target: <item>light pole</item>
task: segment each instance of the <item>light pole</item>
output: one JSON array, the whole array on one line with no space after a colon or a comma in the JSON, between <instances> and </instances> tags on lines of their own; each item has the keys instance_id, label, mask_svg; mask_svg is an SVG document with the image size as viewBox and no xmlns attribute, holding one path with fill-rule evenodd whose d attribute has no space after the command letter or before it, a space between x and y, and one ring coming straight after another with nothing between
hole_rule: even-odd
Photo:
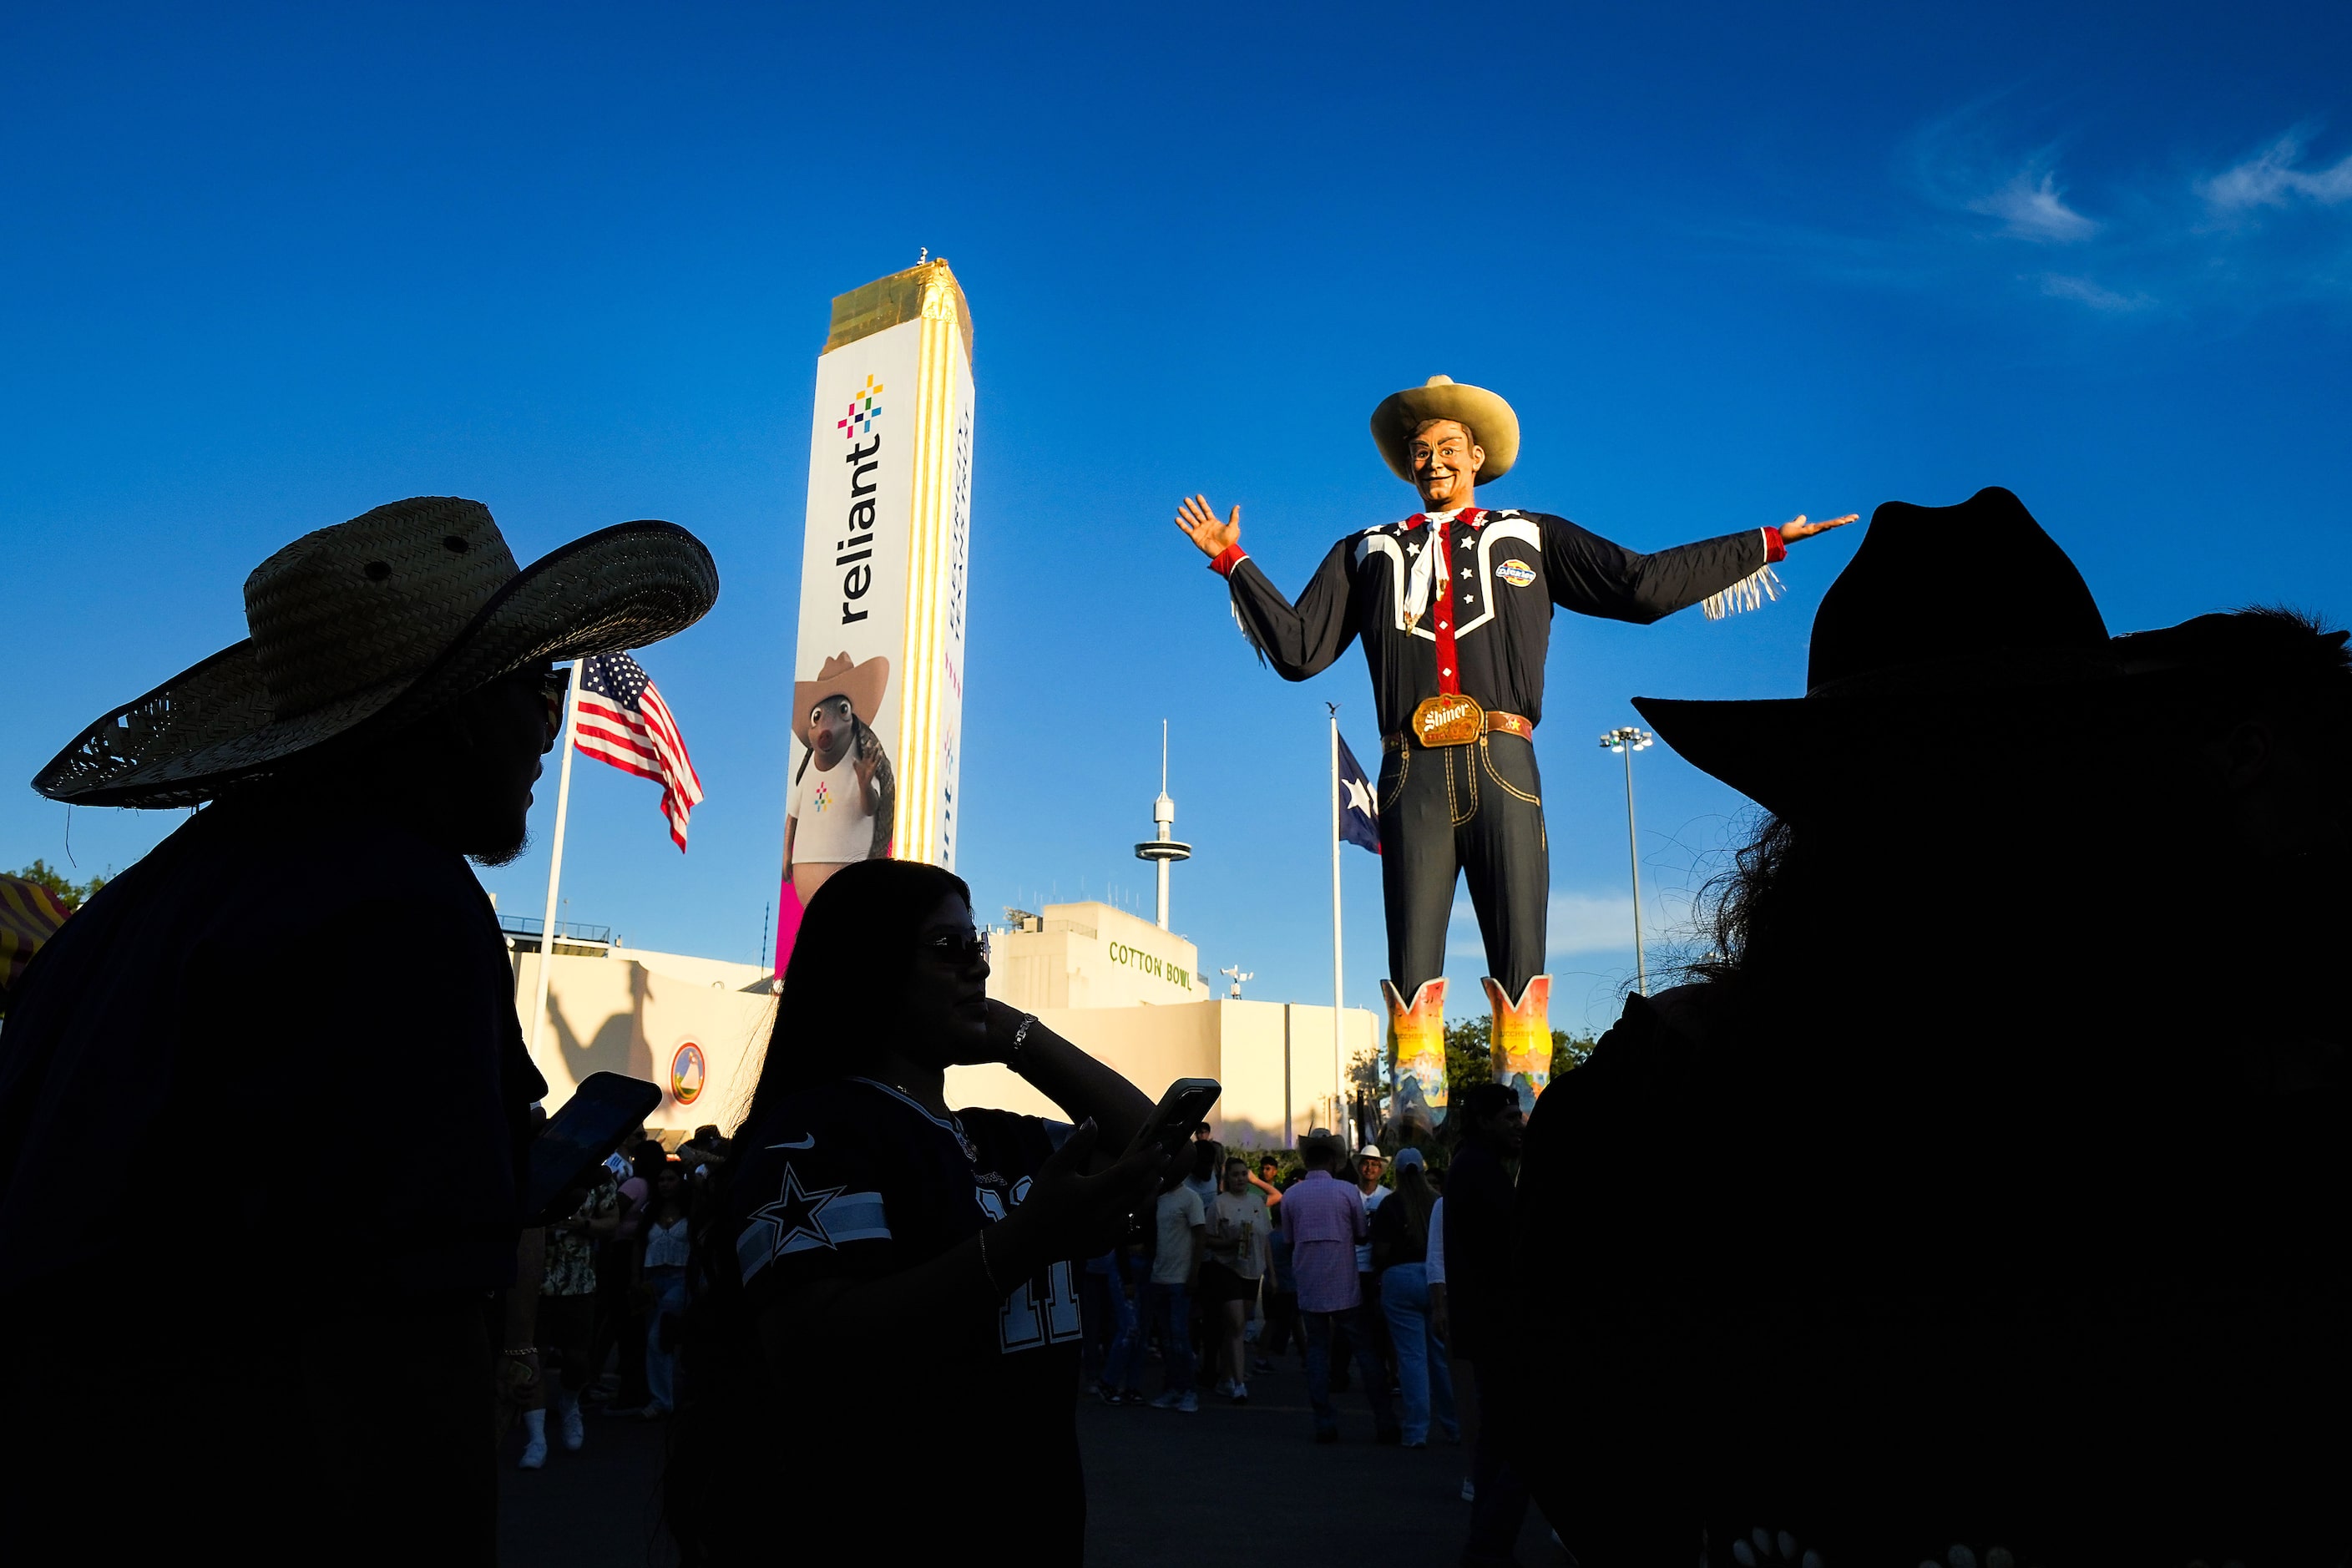
<instances>
[{"instance_id":1,"label":"light pole","mask_svg":"<svg viewBox=\"0 0 2352 1568\"><path fill-rule=\"evenodd\" d=\"M1232 999L1241 999L1243 984L1254 978L1254 972L1243 972L1238 970L1237 966L1226 966L1220 972L1233 981L1230 994Z\"/></svg>"},{"instance_id":2,"label":"light pole","mask_svg":"<svg viewBox=\"0 0 2352 1568\"><path fill-rule=\"evenodd\" d=\"M1637 961L1637 990L1646 996L1646 972L1641 927L1639 868L1631 764L1632 754L1653 744L1655 736L1638 728L1626 725L1603 733L1600 738L1601 746L1623 757L1624 763L1629 842L1629 859L1632 874L1634 931Z\"/></svg>"}]
</instances>

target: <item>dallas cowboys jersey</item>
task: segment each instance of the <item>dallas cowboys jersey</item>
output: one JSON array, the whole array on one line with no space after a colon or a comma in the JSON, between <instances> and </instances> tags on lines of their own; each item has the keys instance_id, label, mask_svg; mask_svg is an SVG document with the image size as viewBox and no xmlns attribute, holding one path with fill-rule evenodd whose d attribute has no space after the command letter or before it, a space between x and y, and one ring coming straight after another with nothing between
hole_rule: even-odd
<instances>
[{"instance_id":1,"label":"dallas cowboys jersey","mask_svg":"<svg viewBox=\"0 0 2352 1568\"><path fill-rule=\"evenodd\" d=\"M1009 1214L1025 1196L1034 1172L1070 1132L1067 1124L993 1110L965 1110L943 1121L891 1085L849 1077L781 1100L761 1128L745 1130L750 1149L730 1191L739 1219L735 1246L740 1279L753 1301L820 1279L879 1278L929 1261ZM963 1348L1010 1356L1066 1349L1073 1359L1079 1338L1074 1277L1066 1263L1012 1290L992 1329Z\"/></svg>"},{"instance_id":2,"label":"dallas cowboys jersey","mask_svg":"<svg viewBox=\"0 0 2352 1568\"><path fill-rule=\"evenodd\" d=\"M1303 680L1327 668L1359 637L1363 641L1382 734L1402 731L1420 701L1451 689L1465 693L1489 708L1541 721L1549 628L1554 605L1601 617L1645 625L1731 586L1768 564L1779 536L1770 530L1752 530L1645 554L1629 551L1560 517L1527 511L1474 510L1450 523L1444 553L1453 607L1441 615L1434 582L1433 525L1422 516L1365 531L1335 543L1295 605L1237 550L1213 563L1227 576L1235 614L1251 640L1286 679ZM1457 653L1459 668L1440 669L1441 642Z\"/></svg>"},{"instance_id":3,"label":"dallas cowboys jersey","mask_svg":"<svg viewBox=\"0 0 2352 1568\"><path fill-rule=\"evenodd\" d=\"M993 1310L940 1321L878 1363L812 1341L797 1365L769 1360L776 1391L795 1426L826 1433L826 1454L801 1456L849 1518L870 1503L902 1546L930 1528L965 1530L982 1499L1010 1506L1024 1526L1033 1562L1076 1562L1082 1540L1085 1498L1074 1424L1081 1327L1074 1262L1062 1259L1014 1287ZM1066 1124L995 1110L966 1110L942 1120L898 1089L873 1079L849 1078L788 1095L738 1140L743 1152L728 1196L736 1262L748 1306L757 1308L813 1281L884 1278L934 1259L1020 1205L1038 1169L1071 1131ZM921 1500L908 1494L908 1477L923 1477Z\"/></svg>"}]
</instances>

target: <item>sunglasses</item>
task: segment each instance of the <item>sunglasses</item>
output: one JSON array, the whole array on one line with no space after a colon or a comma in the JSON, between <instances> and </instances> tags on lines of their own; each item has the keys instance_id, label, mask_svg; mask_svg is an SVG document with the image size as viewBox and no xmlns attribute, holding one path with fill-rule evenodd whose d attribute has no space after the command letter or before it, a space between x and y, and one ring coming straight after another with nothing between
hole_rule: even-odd
<instances>
[{"instance_id":1,"label":"sunglasses","mask_svg":"<svg viewBox=\"0 0 2352 1568\"><path fill-rule=\"evenodd\" d=\"M516 679L530 681L537 689L545 706L547 727L551 740L562 731L565 707L568 700L571 675L571 668L550 666L538 670L518 671Z\"/></svg>"},{"instance_id":2,"label":"sunglasses","mask_svg":"<svg viewBox=\"0 0 2352 1568\"><path fill-rule=\"evenodd\" d=\"M927 953L957 967L967 967L976 962L987 963L991 954L990 934L984 931L958 933L942 933L928 940L924 944Z\"/></svg>"}]
</instances>

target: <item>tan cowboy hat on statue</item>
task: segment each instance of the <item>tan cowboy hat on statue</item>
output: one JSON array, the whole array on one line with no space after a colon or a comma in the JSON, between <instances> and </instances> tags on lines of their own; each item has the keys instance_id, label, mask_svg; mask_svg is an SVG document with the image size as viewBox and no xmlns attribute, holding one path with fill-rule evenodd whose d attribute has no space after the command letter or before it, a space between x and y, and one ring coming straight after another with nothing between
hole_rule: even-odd
<instances>
[{"instance_id":1,"label":"tan cowboy hat on statue","mask_svg":"<svg viewBox=\"0 0 2352 1568\"><path fill-rule=\"evenodd\" d=\"M221 651L95 722L38 773L33 787L53 800L136 808L190 805L339 736L396 729L534 663L639 648L692 626L716 601L719 576L708 550L688 531L662 521L630 521L587 535L520 569L484 505L461 498L423 497L394 502L290 542L252 573L244 588L250 638Z\"/></svg>"},{"instance_id":2,"label":"tan cowboy hat on statue","mask_svg":"<svg viewBox=\"0 0 2352 1568\"><path fill-rule=\"evenodd\" d=\"M1397 477L1411 483L1413 477L1409 447L1415 426L1430 419L1452 420L1464 426L1486 456L1475 479L1482 486L1499 479L1516 463L1521 439L1517 417L1507 400L1486 389L1456 383L1443 374L1432 376L1424 385L1398 392L1382 400L1370 417L1370 432L1382 456Z\"/></svg>"}]
</instances>

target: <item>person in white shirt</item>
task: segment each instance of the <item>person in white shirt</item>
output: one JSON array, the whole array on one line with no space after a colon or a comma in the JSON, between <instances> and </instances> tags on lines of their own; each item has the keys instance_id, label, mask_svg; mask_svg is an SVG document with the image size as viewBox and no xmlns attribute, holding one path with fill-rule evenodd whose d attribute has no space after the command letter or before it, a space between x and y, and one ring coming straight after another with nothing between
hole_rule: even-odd
<instances>
[{"instance_id":1,"label":"person in white shirt","mask_svg":"<svg viewBox=\"0 0 2352 1568\"><path fill-rule=\"evenodd\" d=\"M1386 1319L1379 1300L1379 1273L1369 1237L1355 1247L1355 1261L1363 1304L1360 1330L1370 1335L1372 1354L1388 1373L1392 1387L1395 1382L1395 1358ZM1392 1193L1382 1182L1388 1161L1378 1145L1367 1143L1358 1152L1355 1163L1358 1190L1362 1195L1368 1224ZM1345 1360L1338 1363L1335 1387L1346 1386Z\"/></svg>"},{"instance_id":2,"label":"person in white shirt","mask_svg":"<svg viewBox=\"0 0 2352 1568\"><path fill-rule=\"evenodd\" d=\"M1188 1414L1197 1412L1188 1293L1201 1258L1206 1225L1203 1207L1198 1195L1178 1180L1160 1194L1156 1208L1156 1250L1146 1290L1145 1323L1157 1326L1162 1342L1164 1382L1162 1392L1150 1405Z\"/></svg>"},{"instance_id":3,"label":"person in white shirt","mask_svg":"<svg viewBox=\"0 0 2352 1568\"><path fill-rule=\"evenodd\" d=\"M1208 1256L1199 1271L1198 1289L1208 1313L1216 1370L1222 1373L1216 1390L1236 1405L1247 1403L1245 1333L1248 1305L1256 1299L1268 1265L1272 1222L1264 1197L1252 1187L1245 1161L1230 1158L1223 1166L1224 1187L1211 1205L1205 1241Z\"/></svg>"},{"instance_id":4,"label":"person in white shirt","mask_svg":"<svg viewBox=\"0 0 2352 1568\"><path fill-rule=\"evenodd\" d=\"M646 1360L649 1398L642 1412L648 1420L668 1415L676 1406L675 1386L678 1325L688 1307L687 1271L689 1259L688 1215L683 1164L673 1157L656 1172L654 1192L643 1229L642 1279L648 1296Z\"/></svg>"}]
</instances>

